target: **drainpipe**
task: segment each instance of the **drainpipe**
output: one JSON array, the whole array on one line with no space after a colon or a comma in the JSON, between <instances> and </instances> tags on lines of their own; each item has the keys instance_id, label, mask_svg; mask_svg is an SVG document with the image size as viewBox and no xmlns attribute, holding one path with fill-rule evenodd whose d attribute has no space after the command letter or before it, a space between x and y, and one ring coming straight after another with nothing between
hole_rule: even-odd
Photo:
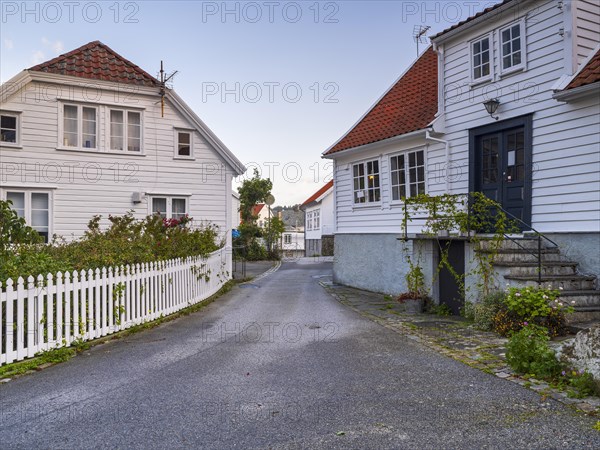
<instances>
[{"instance_id":1,"label":"drainpipe","mask_svg":"<svg viewBox=\"0 0 600 450\"><path fill-rule=\"evenodd\" d=\"M450 161L450 145L449 141L444 140L435 138L430 136L430 130L426 130L426 140L430 140L432 141L441 143L445 145L445 155L447 163L446 164L446 192L450 194L450 179L449 175Z\"/></svg>"}]
</instances>

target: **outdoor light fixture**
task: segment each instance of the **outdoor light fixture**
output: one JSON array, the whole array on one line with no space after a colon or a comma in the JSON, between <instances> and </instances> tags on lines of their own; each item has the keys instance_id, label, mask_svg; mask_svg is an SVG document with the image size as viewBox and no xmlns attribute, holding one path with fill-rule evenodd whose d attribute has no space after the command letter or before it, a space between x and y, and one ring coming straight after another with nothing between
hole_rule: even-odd
<instances>
[{"instance_id":1,"label":"outdoor light fixture","mask_svg":"<svg viewBox=\"0 0 600 450\"><path fill-rule=\"evenodd\" d=\"M501 102L497 99L490 99L486 101L482 104L485 106L486 110L490 115L490 116L496 120L500 119L497 115L495 118L494 114L497 110Z\"/></svg>"}]
</instances>

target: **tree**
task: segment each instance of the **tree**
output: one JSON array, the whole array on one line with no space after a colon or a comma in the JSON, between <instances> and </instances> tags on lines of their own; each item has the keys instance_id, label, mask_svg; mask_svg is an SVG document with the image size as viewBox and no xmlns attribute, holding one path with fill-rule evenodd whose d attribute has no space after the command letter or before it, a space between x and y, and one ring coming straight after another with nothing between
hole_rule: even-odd
<instances>
[{"instance_id":1,"label":"tree","mask_svg":"<svg viewBox=\"0 0 600 450\"><path fill-rule=\"evenodd\" d=\"M271 180L260 178L258 170L254 168L254 174L252 178L248 180L244 180L241 187L237 188L240 196L240 204L241 220L245 223L254 223L258 217L252 214L253 207L258 204L264 202L271 193L273 185Z\"/></svg>"},{"instance_id":2,"label":"tree","mask_svg":"<svg viewBox=\"0 0 600 450\"><path fill-rule=\"evenodd\" d=\"M271 249L274 249L273 244L278 242L281 237L281 235L285 230L285 226L282 220L277 217L272 217L267 223L264 235L266 239L270 244Z\"/></svg>"}]
</instances>

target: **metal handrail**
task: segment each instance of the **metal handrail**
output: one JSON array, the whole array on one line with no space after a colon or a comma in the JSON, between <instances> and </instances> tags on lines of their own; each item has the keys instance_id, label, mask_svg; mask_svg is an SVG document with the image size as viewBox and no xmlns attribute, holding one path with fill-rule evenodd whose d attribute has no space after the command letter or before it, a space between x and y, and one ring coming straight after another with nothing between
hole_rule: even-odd
<instances>
[{"instance_id":1,"label":"metal handrail","mask_svg":"<svg viewBox=\"0 0 600 450\"><path fill-rule=\"evenodd\" d=\"M508 239L522 249L526 251L533 256L537 258L538 268L538 285L542 285L542 239L546 240L554 248L559 248L558 244L548 237L503 208L499 204L494 208L498 208L512 220L513 220L529 229L529 231L534 233L538 241L537 252L535 253L530 249L523 246L515 239L507 233L503 233L503 236ZM467 197L467 234L469 238L472 231L470 227L471 203L471 194L449 194L454 197ZM408 240L408 214L407 203L404 201L404 235L403 240ZM434 206L434 217L436 211L435 204Z\"/></svg>"}]
</instances>

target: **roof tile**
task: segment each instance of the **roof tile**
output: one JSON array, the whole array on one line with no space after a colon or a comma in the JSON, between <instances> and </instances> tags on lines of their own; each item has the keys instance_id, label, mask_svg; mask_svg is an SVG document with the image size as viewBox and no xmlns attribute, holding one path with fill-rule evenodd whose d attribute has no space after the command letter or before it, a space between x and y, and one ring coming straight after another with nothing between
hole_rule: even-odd
<instances>
[{"instance_id":1,"label":"roof tile","mask_svg":"<svg viewBox=\"0 0 600 450\"><path fill-rule=\"evenodd\" d=\"M430 47L417 60L413 65L363 118L337 143L325 155L329 155L344 150L364 145L426 128L434 119L437 112L438 102L438 68L437 55Z\"/></svg>"},{"instance_id":2,"label":"roof tile","mask_svg":"<svg viewBox=\"0 0 600 450\"><path fill-rule=\"evenodd\" d=\"M595 83L600 81L600 49L596 53L579 73L567 86L565 90L573 89Z\"/></svg>"},{"instance_id":3,"label":"roof tile","mask_svg":"<svg viewBox=\"0 0 600 450\"><path fill-rule=\"evenodd\" d=\"M313 202L330 189L333 185L333 180L331 180L327 183L316 192L304 202L301 206L305 206Z\"/></svg>"},{"instance_id":4,"label":"roof tile","mask_svg":"<svg viewBox=\"0 0 600 450\"><path fill-rule=\"evenodd\" d=\"M158 80L99 41L94 41L72 51L45 62L32 67L28 70L44 72L112 82L132 84L151 87L160 85Z\"/></svg>"}]
</instances>

